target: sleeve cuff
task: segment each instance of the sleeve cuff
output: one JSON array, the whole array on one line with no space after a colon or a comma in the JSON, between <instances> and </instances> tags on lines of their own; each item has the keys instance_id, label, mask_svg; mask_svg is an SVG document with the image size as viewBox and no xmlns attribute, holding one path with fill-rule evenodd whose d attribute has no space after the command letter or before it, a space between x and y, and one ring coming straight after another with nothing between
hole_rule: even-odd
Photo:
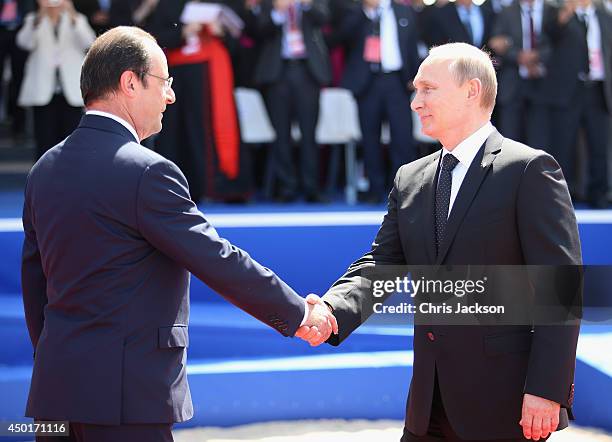
<instances>
[{"instance_id":1,"label":"sleeve cuff","mask_svg":"<svg viewBox=\"0 0 612 442\"><path fill-rule=\"evenodd\" d=\"M306 322L308 318L308 303L305 298L301 298L303 299L305 309L303 318L301 324L300 322L300 327L304 325L305 325Z\"/></svg>"}]
</instances>

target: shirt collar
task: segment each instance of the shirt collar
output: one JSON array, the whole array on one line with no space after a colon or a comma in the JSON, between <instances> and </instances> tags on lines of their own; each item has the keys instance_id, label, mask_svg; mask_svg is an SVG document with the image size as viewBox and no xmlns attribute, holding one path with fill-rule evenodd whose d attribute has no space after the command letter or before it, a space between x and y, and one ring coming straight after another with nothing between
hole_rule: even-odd
<instances>
[{"instance_id":1,"label":"shirt collar","mask_svg":"<svg viewBox=\"0 0 612 442\"><path fill-rule=\"evenodd\" d=\"M85 114L88 115L94 115L109 118L119 123L129 130L139 144L141 140L133 126L126 121L120 117L111 113L106 112L97 110L87 110Z\"/></svg>"},{"instance_id":2,"label":"shirt collar","mask_svg":"<svg viewBox=\"0 0 612 442\"><path fill-rule=\"evenodd\" d=\"M529 4L529 3L525 1L521 1L520 4L521 10L525 13L530 11L530 10L534 12L539 11L543 8L543 0L534 0L532 4Z\"/></svg>"},{"instance_id":3,"label":"shirt collar","mask_svg":"<svg viewBox=\"0 0 612 442\"><path fill-rule=\"evenodd\" d=\"M488 122L456 146L452 151L452 152L443 147L442 156L451 153L455 156L460 163L469 168L472 162L482 145L495 129L489 120Z\"/></svg>"},{"instance_id":4,"label":"shirt collar","mask_svg":"<svg viewBox=\"0 0 612 442\"><path fill-rule=\"evenodd\" d=\"M579 14L585 15L591 17L589 16L593 16L595 12L595 9L593 5L591 4L585 8L580 7L576 9L576 12Z\"/></svg>"}]
</instances>

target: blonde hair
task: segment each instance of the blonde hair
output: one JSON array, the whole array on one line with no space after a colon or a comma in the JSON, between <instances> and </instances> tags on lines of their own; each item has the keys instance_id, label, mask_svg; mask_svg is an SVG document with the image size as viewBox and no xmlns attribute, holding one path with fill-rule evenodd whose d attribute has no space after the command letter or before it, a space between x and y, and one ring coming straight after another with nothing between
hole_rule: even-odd
<instances>
[{"instance_id":1,"label":"blonde hair","mask_svg":"<svg viewBox=\"0 0 612 442\"><path fill-rule=\"evenodd\" d=\"M459 85L463 85L467 81L474 79L479 79L482 85L482 90L481 105L484 109L492 111L494 107L497 93L497 80L495 70L489 54L471 45L464 43L451 43L431 48L428 58L450 60L449 69L454 78Z\"/></svg>"}]
</instances>

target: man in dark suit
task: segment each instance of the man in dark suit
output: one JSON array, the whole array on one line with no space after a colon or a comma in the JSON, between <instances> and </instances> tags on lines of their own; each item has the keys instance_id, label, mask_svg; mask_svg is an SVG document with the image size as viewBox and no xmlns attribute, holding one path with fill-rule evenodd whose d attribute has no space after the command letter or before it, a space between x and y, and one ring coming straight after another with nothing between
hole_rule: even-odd
<instances>
[{"instance_id":1,"label":"man in dark suit","mask_svg":"<svg viewBox=\"0 0 612 442\"><path fill-rule=\"evenodd\" d=\"M328 53L321 29L329 19L329 9L327 0L265 0L252 11L256 16L258 38L260 42L260 56L255 71L255 83L262 88L271 121L276 133L276 139L272 151L273 174L278 182L278 201L291 201L296 198L299 180L293 162L291 144L291 123L296 117L301 131L300 172L303 191L307 202L321 202L318 187L318 147L315 141L315 132L318 119L320 88L331 81L331 71Z\"/></svg>"},{"instance_id":2,"label":"man in dark suit","mask_svg":"<svg viewBox=\"0 0 612 442\"><path fill-rule=\"evenodd\" d=\"M334 321L327 311L306 309L304 300L273 273L250 258L248 254L220 237L191 200L185 177L173 163L138 143L161 129L164 110L175 101L165 55L152 36L137 28L118 27L102 35L92 46L82 67L81 88L87 111L79 126L67 139L47 152L32 168L26 184L23 220L25 235L22 262L22 287L27 326L35 352L33 373L26 414L37 419L70 421L71 441L172 441L171 424L191 419L193 411L186 375L186 351L188 343L190 271L229 301L286 336L292 336L302 321L317 323L321 333L328 334Z\"/></svg>"},{"instance_id":3,"label":"man in dark suit","mask_svg":"<svg viewBox=\"0 0 612 442\"><path fill-rule=\"evenodd\" d=\"M553 51L550 62L548 79L545 84L544 92L551 107L553 137L551 145L551 152L559 162L572 190L578 129L583 128L585 133L588 152L588 181L587 198L590 205L595 208L604 208L608 206L608 148L610 111L612 107L612 72L610 68L612 61L612 18L603 6L596 6L589 0L568 0L560 11L552 26Z\"/></svg>"},{"instance_id":4,"label":"man in dark suit","mask_svg":"<svg viewBox=\"0 0 612 442\"><path fill-rule=\"evenodd\" d=\"M557 15L554 7L543 0L515 0L510 6L502 10L496 19L492 37L488 44L500 58L500 67L498 76L499 86L497 101L497 113L499 130L504 136L527 144L537 148L548 149L550 145L550 120L549 109L542 92L547 73L546 67L552 51L549 33L550 23L555 20Z\"/></svg>"},{"instance_id":5,"label":"man in dark suit","mask_svg":"<svg viewBox=\"0 0 612 442\"><path fill-rule=\"evenodd\" d=\"M342 81L340 85L352 91L358 103L360 123L363 141L365 167L370 183L370 191L366 198L368 202L380 203L387 191L380 141L382 124L385 119L389 122L391 137L390 149L393 177L401 165L414 160L416 156L414 141L412 135L412 118L409 106L411 83L418 67L417 32L416 17L410 7L390 0L364 0L361 8L356 9L346 18L341 27L341 33L345 40L352 43Z\"/></svg>"},{"instance_id":6,"label":"man in dark suit","mask_svg":"<svg viewBox=\"0 0 612 442\"><path fill-rule=\"evenodd\" d=\"M414 82L417 91L411 107L420 115L424 133L438 139L444 148L440 151L404 166L399 171L389 197L388 210L370 251L352 265L323 298L338 320L340 334L327 342L337 346L371 314L371 287L377 269L408 265L430 266L432 272L469 264L519 267L525 265L568 265L569 276L582 261L577 226L566 184L558 164L550 155L501 136L490 123L496 92L495 71L487 53L460 42L435 48L421 66ZM440 324L417 315L415 319L413 376L408 401L403 441L518 440L545 438L550 432L566 427L573 399L573 379L579 321L551 325L547 320L531 322L532 310L525 309L526 316L519 322L498 323L491 317L485 325L465 325L457 315ZM556 295L558 287L544 277L526 281L543 290L534 290L535 298L541 300L545 290ZM509 292L508 308L517 308L516 300L529 291L529 285ZM499 268L500 288L515 282ZM302 327L296 335L307 338L311 331ZM461 294L451 291L447 297L460 299ZM485 298L497 296L495 289L486 293ZM315 338L309 340L314 346L322 341ZM566 277L555 269L549 274ZM309 302L323 302L312 295Z\"/></svg>"},{"instance_id":7,"label":"man in dark suit","mask_svg":"<svg viewBox=\"0 0 612 442\"><path fill-rule=\"evenodd\" d=\"M452 42L465 42L480 48L486 45L491 35L495 16L493 9L488 1L478 6L470 0L459 0L448 3L441 7L434 9L429 16L425 28L423 37L428 46L439 45Z\"/></svg>"}]
</instances>

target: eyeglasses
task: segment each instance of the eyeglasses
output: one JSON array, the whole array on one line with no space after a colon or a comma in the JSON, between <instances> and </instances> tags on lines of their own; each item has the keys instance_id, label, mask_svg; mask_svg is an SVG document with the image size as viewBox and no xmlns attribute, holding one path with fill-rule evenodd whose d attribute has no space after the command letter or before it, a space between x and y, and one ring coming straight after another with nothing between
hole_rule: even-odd
<instances>
[{"instance_id":1,"label":"eyeglasses","mask_svg":"<svg viewBox=\"0 0 612 442\"><path fill-rule=\"evenodd\" d=\"M171 77L166 78L159 76L146 72L142 72L143 75L148 75L155 78L162 80L165 82L165 88L166 90L170 90L172 86L173 82L173 77L169 76Z\"/></svg>"}]
</instances>

